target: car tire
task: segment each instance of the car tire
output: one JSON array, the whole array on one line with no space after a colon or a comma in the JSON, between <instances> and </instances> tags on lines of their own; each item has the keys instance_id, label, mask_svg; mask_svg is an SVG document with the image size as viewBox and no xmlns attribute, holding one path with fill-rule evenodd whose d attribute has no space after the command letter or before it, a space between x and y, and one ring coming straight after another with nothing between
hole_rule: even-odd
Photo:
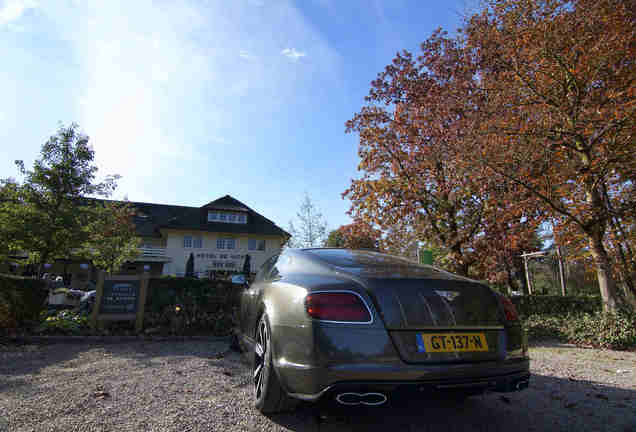
<instances>
[{"instance_id":1,"label":"car tire","mask_svg":"<svg viewBox=\"0 0 636 432\"><path fill-rule=\"evenodd\" d=\"M267 317L264 313L259 320L256 332L256 341L254 346L254 350L252 374L255 394L255 406L262 414L272 414L292 410L297 406L298 401L288 396L284 389L281 386L276 372L273 366L271 340L271 329Z\"/></svg>"}]
</instances>

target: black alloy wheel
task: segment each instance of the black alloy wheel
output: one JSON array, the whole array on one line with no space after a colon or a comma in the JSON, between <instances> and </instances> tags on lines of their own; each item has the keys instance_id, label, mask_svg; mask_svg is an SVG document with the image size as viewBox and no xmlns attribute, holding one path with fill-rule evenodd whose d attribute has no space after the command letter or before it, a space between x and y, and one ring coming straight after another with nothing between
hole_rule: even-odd
<instances>
[{"instance_id":1,"label":"black alloy wheel","mask_svg":"<svg viewBox=\"0 0 636 432\"><path fill-rule=\"evenodd\" d=\"M272 359L272 335L270 326L266 315L264 313L258 324L254 349L253 372L253 379L255 395L255 407L261 412L265 414L269 414L291 410L296 407L298 400L291 398L280 385L277 373L274 369Z\"/></svg>"},{"instance_id":2,"label":"black alloy wheel","mask_svg":"<svg viewBox=\"0 0 636 432\"><path fill-rule=\"evenodd\" d=\"M269 366L266 361L267 356L270 343L268 326L266 320L262 318L259 322L255 346L254 349L254 356L253 377L255 394L257 401L262 398L264 383L264 378L266 370Z\"/></svg>"}]
</instances>

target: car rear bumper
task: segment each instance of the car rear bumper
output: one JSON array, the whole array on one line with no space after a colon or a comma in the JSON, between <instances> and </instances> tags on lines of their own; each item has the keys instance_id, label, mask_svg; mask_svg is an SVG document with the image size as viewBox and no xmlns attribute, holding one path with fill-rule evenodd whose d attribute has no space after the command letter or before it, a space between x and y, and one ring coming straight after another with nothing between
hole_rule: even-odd
<instances>
[{"instance_id":1,"label":"car rear bumper","mask_svg":"<svg viewBox=\"0 0 636 432\"><path fill-rule=\"evenodd\" d=\"M296 365L277 365L276 369L283 385L292 397L308 401L315 401L344 392L379 392L387 395L397 393L414 392L422 396L446 393L457 393L476 394L486 391L507 392L523 390L528 387L530 375L528 359L523 359L506 362L491 362L480 364L430 365L417 367L410 365L366 369L356 365L350 369L340 366L334 368L300 368Z\"/></svg>"},{"instance_id":2,"label":"car rear bumper","mask_svg":"<svg viewBox=\"0 0 636 432\"><path fill-rule=\"evenodd\" d=\"M333 400L340 394L353 392L358 394L371 393L385 394L388 400L398 396L403 397L410 394L420 397L442 397L459 393L469 395L480 394L487 391L498 392L512 392L524 390L529 387L530 377L530 372L519 372L514 374L468 379L442 380L408 382L400 381L381 381L341 382L328 386L320 392L315 394L289 393L292 397L306 401Z\"/></svg>"}]
</instances>

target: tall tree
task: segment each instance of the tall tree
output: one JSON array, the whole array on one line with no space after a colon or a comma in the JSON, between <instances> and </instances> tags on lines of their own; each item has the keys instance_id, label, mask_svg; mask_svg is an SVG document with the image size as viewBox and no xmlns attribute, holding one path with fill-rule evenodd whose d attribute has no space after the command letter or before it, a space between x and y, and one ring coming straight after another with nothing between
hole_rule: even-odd
<instances>
[{"instance_id":1,"label":"tall tree","mask_svg":"<svg viewBox=\"0 0 636 432\"><path fill-rule=\"evenodd\" d=\"M465 153L494 176L520 186L540 200L545 210L556 221L555 234L570 239L581 236L593 258L605 310L614 310L617 306L616 290L608 250L608 231L614 217L625 221L636 205L634 186L636 167L635 123L636 35L634 2L617 0L491 0L483 12L470 18L465 29L469 49L477 55L479 91L483 96L478 130L482 137L473 141L474 146Z\"/></svg>"},{"instance_id":2,"label":"tall tree","mask_svg":"<svg viewBox=\"0 0 636 432\"><path fill-rule=\"evenodd\" d=\"M96 201L90 210L89 222L86 226L87 238L84 248L83 255L91 259L95 266L111 274L117 272L125 262L131 261L139 255L140 239L137 235L133 218L135 211L127 202L102 202Z\"/></svg>"},{"instance_id":3,"label":"tall tree","mask_svg":"<svg viewBox=\"0 0 636 432\"><path fill-rule=\"evenodd\" d=\"M9 178L0 181L0 261L4 261L11 255L20 252L15 238L16 224L9 217L9 213L5 210L19 202L17 193L18 185L14 179Z\"/></svg>"},{"instance_id":4,"label":"tall tree","mask_svg":"<svg viewBox=\"0 0 636 432\"><path fill-rule=\"evenodd\" d=\"M405 222L400 222L384 230L384 234L381 240L381 248L384 252L409 259L416 262L418 261L418 250L420 247L420 243L417 232ZM447 251L445 250L442 255L447 256ZM448 267L453 267L452 264Z\"/></svg>"},{"instance_id":5,"label":"tall tree","mask_svg":"<svg viewBox=\"0 0 636 432\"><path fill-rule=\"evenodd\" d=\"M8 235L9 248L28 252L30 261L40 265L40 272L43 264L57 258L65 258L70 256L73 250L80 248L86 242L88 234L85 228L89 222L91 211L86 196L107 196L114 190L118 176L110 176L100 183L96 181L97 167L93 164L94 152L88 142L88 137L78 131L78 126L73 124L68 127L60 127L56 135L52 136L42 147L39 159L35 161L32 170L27 170L22 161L15 161L24 179L22 183L17 183L10 187L10 199L4 200L0 205L0 219L3 225L3 229ZM2 182L6 188L10 183L6 180Z\"/></svg>"},{"instance_id":6,"label":"tall tree","mask_svg":"<svg viewBox=\"0 0 636 432\"><path fill-rule=\"evenodd\" d=\"M488 221L496 221L504 215L510 224L517 224L534 216L534 209L510 212L508 202L500 198L502 192L520 194L514 184L493 182L488 172L465 163L461 155L476 137L470 131L476 126L474 113L482 102L482 94L474 92L476 76L473 53L465 49L460 39L452 39L439 29L421 45L422 55L416 59L407 51L398 55L372 83L372 88L366 99L367 105L346 124L348 132L358 132L360 139L359 147L361 178L353 180L343 195L352 201L351 213L356 217L379 226L388 233L386 249L397 252L404 247L400 243L405 234L434 245L443 250L447 258L443 260L449 269L463 275L469 275L481 258L480 248L491 239L484 233L500 225L486 226ZM527 197L520 193L521 200L527 201Z\"/></svg>"},{"instance_id":7,"label":"tall tree","mask_svg":"<svg viewBox=\"0 0 636 432\"><path fill-rule=\"evenodd\" d=\"M381 237L381 232L362 220L356 220L353 223L341 226L336 230L331 231L325 243L326 247L338 247L354 249L364 249L379 250Z\"/></svg>"},{"instance_id":8,"label":"tall tree","mask_svg":"<svg viewBox=\"0 0 636 432\"><path fill-rule=\"evenodd\" d=\"M318 209L311 200L308 194L306 194L300 208L296 215L297 217L297 223L295 224L291 220L289 226L289 230L292 236L288 243L290 247L302 248L319 247L323 245L325 241L327 233L327 223Z\"/></svg>"}]
</instances>

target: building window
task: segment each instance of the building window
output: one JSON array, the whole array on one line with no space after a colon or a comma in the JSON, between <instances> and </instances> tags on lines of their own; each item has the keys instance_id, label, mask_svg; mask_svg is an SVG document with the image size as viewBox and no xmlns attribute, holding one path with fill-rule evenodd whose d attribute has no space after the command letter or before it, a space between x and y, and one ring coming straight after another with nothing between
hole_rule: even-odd
<instances>
[{"instance_id":1,"label":"building window","mask_svg":"<svg viewBox=\"0 0 636 432\"><path fill-rule=\"evenodd\" d=\"M192 247L195 248L202 248L202 237L194 237L192 241Z\"/></svg>"},{"instance_id":2,"label":"building window","mask_svg":"<svg viewBox=\"0 0 636 432\"><path fill-rule=\"evenodd\" d=\"M257 239L248 239L248 250L253 250L264 251L265 249L265 240Z\"/></svg>"},{"instance_id":3,"label":"building window","mask_svg":"<svg viewBox=\"0 0 636 432\"><path fill-rule=\"evenodd\" d=\"M186 248L192 248L192 236L184 236L183 241L183 247Z\"/></svg>"},{"instance_id":4,"label":"building window","mask_svg":"<svg viewBox=\"0 0 636 432\"><path fill-rule=\"evenodd\" d=\"M217 222L230 223L247 224L247 216L245 213L237 212L226 212L208 211L208 222Z\"/></svg>"},{"instance_id":5,"label":"building window","mask_svg":"<svg viewBox=\"0 0 636 432\"><path fill-rule=\"evenodd\" d=\"M232 238L218 238L217 241L217 249L230 249L228 250L236 249L236 240Z\"/></svg>"}]
</instances>

